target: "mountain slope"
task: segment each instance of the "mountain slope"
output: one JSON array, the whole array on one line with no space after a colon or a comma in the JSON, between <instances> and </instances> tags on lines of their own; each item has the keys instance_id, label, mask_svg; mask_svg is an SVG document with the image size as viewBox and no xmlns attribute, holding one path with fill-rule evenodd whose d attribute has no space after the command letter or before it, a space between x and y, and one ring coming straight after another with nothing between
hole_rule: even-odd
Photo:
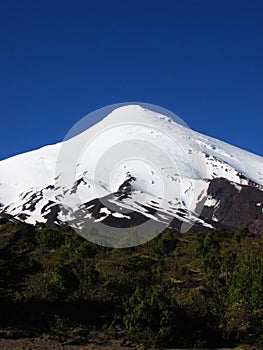
<instances>
[{"instance_id":1,"label":"mountain slope","mask_svg":"<svg viewBox=\"0 0 263 350\"><path fill-rule=\"evenodd\" d=\"M262 233L263 173L263 158L218 140L193 131L168 117L136 105L128 105L114 110L103 119L80 134L61 143L48 146L7 159L0 162L0 204L2 214L9 214L18 219L31 223L41 222L68 223L74 227L79 227L89 222L97 222L116 227L136 225L145 220L186 230L191 226L198 225L211 229L221 224L233 227L246 224L256 233ZM226 215L226 210L230 211L233 215Z\"/></svg>"}]
</instances>

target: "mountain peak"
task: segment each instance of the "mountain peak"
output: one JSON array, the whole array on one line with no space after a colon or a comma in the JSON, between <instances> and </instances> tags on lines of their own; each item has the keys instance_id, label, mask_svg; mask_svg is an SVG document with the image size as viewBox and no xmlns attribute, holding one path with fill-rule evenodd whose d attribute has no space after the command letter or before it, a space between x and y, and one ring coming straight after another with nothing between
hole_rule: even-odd
<instances>
[{"instance_id":1,"label":"mountain peak","mask_svg":"<svg viewBox=\"0 0 263 350\"><path fill-rule=\"evenodd\" d=\"M104 112L104 109L96 111L83 118L80 122L79 128L83 130L76 133L79 134L94 127L100 129L110 127L117 124L131 123L146 124L153 126L160 127L164 126L170 123L181 125L187 127L187 126L179 117L167 110L154 106L146 104L141 104L136 103L132 104L129 104L113 106L109 106L112 107ZM76 134L75 129L74 131L74 137Z\"/></svg>"}]
</instances>

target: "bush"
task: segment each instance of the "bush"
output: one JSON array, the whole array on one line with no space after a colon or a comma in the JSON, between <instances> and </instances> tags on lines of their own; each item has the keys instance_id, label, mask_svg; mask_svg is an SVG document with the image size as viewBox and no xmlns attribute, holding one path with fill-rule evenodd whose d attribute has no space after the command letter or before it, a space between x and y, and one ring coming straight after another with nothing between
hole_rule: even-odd
<instances>
[{"instance_id":1,"label":"bush","mask_svg":"<svg viewBox=\"0 0 263 350\"><path fill-rule=\"evenodd\" d=\"M180 324L184 322L181 309L175 300L164 298L166 297L157 291L148 290L145 292L137 288L129 301L129 305L126 309L126 312L123 320L126 328L130 333L139 337L141 341L149 341L154 340L157 345L165 346L180 345L179 336L180 332L179 329L181 328Z\"/></svg>"},{"instance_id":2,"label":"bush","mask_svg":"<svg viewBox=\"0 0 263 350\"><path fill-rule=\"evenodd\" d=\"M58 229L42 228L38 233L37 237L37 241L40 246L49 249L55 249L60 247L64 242L64 236Z\"/></svg>"},{"instance_id":3,"label":"bush","mask_svg":"<svg viewBox=\"0 0 263 350\"><path fill-rule=\"evenodd\" d=\"M228 292L227 307L225 317L226 326L229 333L232 333L238 341L251 343L256 337L260 343L263 344L263 301L262 297L263 285L263 277L262 273L263 269L263 258L261 253L257 252L253 252L249 254L246 253L241 255L234 271L232 281Z\"/></svg>"}]
</instances>

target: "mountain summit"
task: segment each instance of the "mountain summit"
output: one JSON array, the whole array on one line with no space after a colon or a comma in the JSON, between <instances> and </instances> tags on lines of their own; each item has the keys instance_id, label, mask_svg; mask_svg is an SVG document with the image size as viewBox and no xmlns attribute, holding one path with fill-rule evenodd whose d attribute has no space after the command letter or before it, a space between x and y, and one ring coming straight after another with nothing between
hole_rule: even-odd
<instances>
[{"instance_id":1,"label":"mountain summit","mask_svg":"<svg viewBox=\"0 0 263 350\"><path fill-rule=\"evenodd\" d=\"M136 104L116 108L76 136L69 138L62 142L9 158L0 162L0 205L1 215L29 223L46 222L52 225L65 223L77 229L81 229L88 223L103 225L107 227L124 228L141 225L149 221L156 225L162 225L184 231L191 227L196 230L202 228L212 230L221 225L231 228L246 226L257 235L263 232L263 158L218 140L193 131L178 120Z\"/></svg>"}]
</instances>

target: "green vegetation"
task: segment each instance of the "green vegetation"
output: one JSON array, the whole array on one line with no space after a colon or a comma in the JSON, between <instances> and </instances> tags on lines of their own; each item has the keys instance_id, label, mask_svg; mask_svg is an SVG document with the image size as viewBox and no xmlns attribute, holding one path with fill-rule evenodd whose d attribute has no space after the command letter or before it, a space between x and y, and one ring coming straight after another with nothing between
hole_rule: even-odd
<instances>
[{"instance_id":1,"label":"green vegetation","mask_svg":"<svg viewBox=\"0 0 263 350\"><path fill-rule=\"evenodd\" d=\"M167 230L160 236L144 245L127 249L113 249L97 246L85 240L69 228L65 227L53 229L39 225L35 227L21 223L11 223L1 218L0 227L0 326L2 330L11 327L21 335L37 335L44 332L65 337L73 330L84 339L88 339L91 333L96 330L114 337L128 338L135 342L167 347L206 347L233 346L241 344L263 345L263 239L250 234L246 228L233 233L223 230L207 233L194 233L181 234Z\"/></svg>"}]
</instances>

